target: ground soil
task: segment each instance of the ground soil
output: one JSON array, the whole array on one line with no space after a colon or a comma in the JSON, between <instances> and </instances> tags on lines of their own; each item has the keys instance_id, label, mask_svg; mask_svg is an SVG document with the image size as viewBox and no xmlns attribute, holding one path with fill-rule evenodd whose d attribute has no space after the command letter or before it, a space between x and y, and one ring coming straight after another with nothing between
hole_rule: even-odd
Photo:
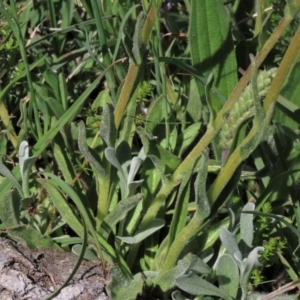
<instances>
[{"instance_id":1,"label":"ground soil","mask_svg":"<svg viewBox=\"0 0 300 300\"><path fill-rule=\"evenodd\" d=\"M77 261L78 257L73 254L51 249L39 249L36 251L32 251L21 245L6 239L0 239L0 300L42 300L59 288L72 271ZM109 299L104 290L105 282L102 269L98 262L83 261L79 269L69 284L62 290L60 294L52 299L59 300L107 300Z\"/></svg>"}]
</instances>

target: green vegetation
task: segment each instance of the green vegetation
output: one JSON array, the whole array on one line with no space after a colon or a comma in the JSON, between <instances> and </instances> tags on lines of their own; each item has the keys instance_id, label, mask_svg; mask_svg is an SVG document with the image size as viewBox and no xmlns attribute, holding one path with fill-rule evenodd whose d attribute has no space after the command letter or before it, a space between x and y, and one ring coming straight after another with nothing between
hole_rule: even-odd
<instances>
[{"instance_id":1,"label":"green vegetation","mask_svg":"<svg viewBox=\"0 0 300 300\"><path fill-rule=\"evenodd\" d=\"M300 31L299 26L300 0L277 1L256 0L254 6L246 6L245 1L195 0L176 1L148 0L29 1L0 1L0 116L1 120L0 145L0 204L1 234L31 248L52 247L78 254L78 262L65 285L69 282L83 258L101 261L108 280L107 293L113 300L136 299L139 294L151 295L161 299L257 299L260 292L268 293L276 287L277 276L284 271L284 286L272 293L279 299L293 299L297 296L284 294L290 286L299 289L300 255L299 251L300 225L299 185L300 165L299 97L300 93ZM47 299L58 295L58 290ZM266 294L259 299L270 299Z\"/></svg>"}]
</instances>

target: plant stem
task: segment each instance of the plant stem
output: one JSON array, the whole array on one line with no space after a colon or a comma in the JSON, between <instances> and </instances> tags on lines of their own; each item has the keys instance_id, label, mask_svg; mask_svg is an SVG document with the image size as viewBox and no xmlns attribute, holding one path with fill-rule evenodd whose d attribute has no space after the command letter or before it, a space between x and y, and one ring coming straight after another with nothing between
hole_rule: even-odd
<instances>
[{"instance_id":1,"label":"plant stem","mask_svg":"<svg viewBox=\"0 0 300 300\"><path fill-rule=\"evenodd\" d=\"M118 129L120 125L127 105L129 100L131 97L136 80L138 76L140 65L138 65L130 64L129 67L119 98L114 112L116 129Z\"/></svg>"},{"instance_id":2,"label":"plant stem","mask_svg":"<svg viewBox=\"0 0 300 300\"><path fill-rule=\"evenodd\" d=\"M160 275L167 271L171 268L175 266L180 254L181 254L183 247L187 245L198 233L204 220L196 211L193 217L186 227L183 228L172 244L172 245L169 250L166 258L164 262L160 271Z\"/></svg>"},{"instance_id":3,"label":"plant stem","mask_svg":"<svg viewBox=\"0 0 300 300\"><path fill-rule=\"evenodd\" d=\"M118 130L120 125L127 105L134 91L135 84L140 70L143 65L136 65L131 63L128 70L122 90L120 96L116 105L114 114L115 116L115 125ZM146 46L155 21L156 15L156 10L160 7L162 1L159 0L157 4L157 9L152 4L147 15L142 31L142 40L144 45Z\"/></svg>"}]
</instances>

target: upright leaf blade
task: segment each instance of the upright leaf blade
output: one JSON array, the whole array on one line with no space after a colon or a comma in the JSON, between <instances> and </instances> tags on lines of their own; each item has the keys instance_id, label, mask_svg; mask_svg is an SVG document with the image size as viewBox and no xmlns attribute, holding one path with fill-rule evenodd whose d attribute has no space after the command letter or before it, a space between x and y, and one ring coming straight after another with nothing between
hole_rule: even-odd
<instances>
[{"instance_id":1,"label":"upright leaf blade","mask_svg":"<svg viewBox=\"0 0 300 300\"><path fill-rule=\"evenodd\" d=\"M218 0L205 0L201 1L197 0L192 0L191 19L189 31L189 40L193 65L207 77L210 72L215 68L216 72L215 76L216 80L216 86L225 98L227 98L238 81L236 73L237 68L234 49L231 34L229 16L226 11L223 2ZM220 101L213 103L215 112L218 112L222 105ZM201 94L204 95L204 87L199 85Z\"/></svg>"},{"instance_id":2,"label":"upright leaf blade","mask_svg":"<svg viewBox=\"0 0 300 300\"><path fill-rule=\"evenodd\" d=\"M106 143L108 147L114 147L116 141L117 135L116 127L115 126L114 121L114 117L113 113L114 109L112 105L107 103L104 107L102 118L102 121L100 130L100 134Z\"/></svg>"},{"instance_id":3,"label":"upright leaf blade","mask_svg":"<svg viewBox=\"0 0 300 300\"><path fill-rule=\"evenodd\" d=\"M242 212L241 216L240 225L241 238L245 244L245 245L248 249L246 250L249 250L252 246L253 237L254 233L253 218L253 214L243 214ZM242 211L251 211L255 210L255 204L251 202L249 202L244 206Z\"/></svg>"},{"instance_id":4,"label":"upright leaf blade","mask_svg":"<svg viewBox=\"0 0 300 300\"><path fill-rule=\"evenodd\" d=\"M219 286L221 289L225 291L236 300L239 286L239 270L236 262L232 256L227 254L223 254L219 259L216 266L216 272L218 280Z\"/></svg>"}]
</instances>

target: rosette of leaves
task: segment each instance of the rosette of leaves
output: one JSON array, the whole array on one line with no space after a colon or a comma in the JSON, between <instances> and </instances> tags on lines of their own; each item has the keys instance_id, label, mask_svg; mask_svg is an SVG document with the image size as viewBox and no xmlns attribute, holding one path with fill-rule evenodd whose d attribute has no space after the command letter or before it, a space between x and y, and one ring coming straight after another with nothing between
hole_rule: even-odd
<instances>
[{"instance_id":1,"label":"rosette of leaves","mask_svg":"<svg viewBox=\"0 0 300 300\"><path fill-rule=\"evenodd\" d=\"M224 121L225 121L223 126L220 132L220 147L223 149L230 149L236 135L239 129L244 122L254 115L254 105L251 85L248 85L245 89L240 98L234 105ZM271 68L273 69L260 71L257 81L258 91L260 99L263 100L267 94L272 81L275 75L277 70L276 68Z\"/></svg>"},{"instance_id":2,"label":"rosette of leaves","mask_svg":"<svg viewBox=\"0 0 300 300\"><path fill-rule=\"evenodd\" d=\"M218 261L216 267L216 272L220 288L227 292L232 297L235 299L240 298L238 297L239 285L242 291L241 300L246 299L248 291L248 285L250 276L253 270L263 265L258 261L259 253L264 251L264 247L256 247L251 251L254 233L253 222L253 214L243 214L242 212L240 223L240 233L241 239L239 245L237 242L236 236L224 227L221 228L220 233L220 238L223 245L229 253L221 256ZM243 211L253 211L255 207L254 203L249 202L244 206Z\"/></svg>"}]
</instances>

